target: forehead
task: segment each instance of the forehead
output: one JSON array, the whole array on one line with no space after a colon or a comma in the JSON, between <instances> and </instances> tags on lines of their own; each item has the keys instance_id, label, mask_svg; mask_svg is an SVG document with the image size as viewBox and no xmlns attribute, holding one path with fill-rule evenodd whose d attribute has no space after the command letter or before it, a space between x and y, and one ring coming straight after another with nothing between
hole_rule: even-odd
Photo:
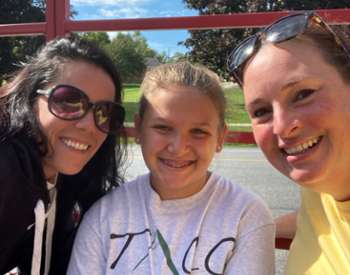
<instances>
[{"instance_id":1,"label":"forehead","mask_svg":"<svg viewBox=\"0 0 350 275\"><path fill-rule=\"evenodd\" d=\"M89 98L95 101L98 100L112 100L115 96L115 88L114 83L111 77L101 68L93 64L82 61L68 61L62 65L58 76L55 84L66 84L74 86L85 92Z\"/></svg>"},{"instance_id":2,"label":"forehead","mask_svg":"<svg viewBox=\"0 0 350 275\"><path fill-rule=\"evenodd\" d=\"M148 93L146 97L149 105L146 111L150 112L155 116L173 120L186 120L188 121L194 119L200 120L217 119L218 114L211 98L203 92L193 87L174 86L170 86L166 88L160 88L150 93Z\"/></svg>"},{"instance_id":3,"label":"forehead","mask_svg":"<svg viewBox=\"0 0 350 275\"><path fill-rule=\"evenodd\" d=\"M338 74L335 68L326 62L318 48L314 44L303 42L296 39L275 45L270 43L263 46L247 65L245 69L244 80L244 92L246 97L258 91L280 91L292 83L300 82L307 78L318 79L324 81L333 81L332 78Z\"/></svg>"}]
</instances>

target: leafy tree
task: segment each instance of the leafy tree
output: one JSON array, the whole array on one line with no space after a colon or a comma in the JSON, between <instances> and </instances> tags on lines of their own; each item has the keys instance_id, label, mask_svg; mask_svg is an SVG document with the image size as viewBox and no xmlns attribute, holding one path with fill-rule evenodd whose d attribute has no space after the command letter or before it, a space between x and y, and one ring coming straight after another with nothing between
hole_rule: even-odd
<instances>
[{"instance_id":1,"label":"leafy tree","mask_svg":"<svg viewBox=\"0 0 350 275\"><path fill-rule=\"evenodd\" d=\"M189 31L191 37L182 43L189 49L188 58L193 62L202 63L215 71L224 78L228 78L226 66L226 61L227 57L236 44L245 37L253 33L254 30L244 29L216 29L212 30L194 30ZM188 8L198 10L200 15L217 14L223 14L247 12L275 11L284 10L304 10L323 9L346 8L350 8L350 0L262 0L183 0Z\"/></svg>"},{"instance_id":2,"label":"leafy tree","mask_svg":"<svg viewBox=\"0 0 350 275\"><path fill-rule=\"evenodd\" d=\"M32 54L45 42L45 38L41 36L31 36L26 37L0 37L0 84L3 79L17 68L15 64L25 61L25 57ZM24 23L45 21L45 0L16 0L6 1L2 0L0 3L0 24Z\"/></svg>"},{"instance_id":3,"label":"leafy tree","mask_svg":"<svg viewBox=\"0 0 350 275\"><path fill-rule=\"evenodd\" d=\"M163 64L166 63L173 63L182 61L186 61L187 59L187 55L179 52L175 52L172 56L170 56L164 51L162 52L157 54L156 57L159 62Z\"/></svg>"},{"instance_id":4,"label":"leafy tree","mask_svg":"<svg viewBox=\"0 0 350 275\"><path fill-rule=\"evenodd\" d=\"M146 38L143 37L139 31L137 31L132 34L132 38L135 44L135 50L145 58L149 58L154 57L157 55L156 51L150 48L147 42Z\"/></svg>"},{"instance_id":5,"label":"leafy tree","mask_svg":"<svg viewBox=\"0 0 350 275\"><path fill-rule=\"evenodd\" d=\"M127 82L138 82L141 80L146 69L145 63L147 58L156 56L156 52L154 50L150 49L145 38L141 36L140 32L136 32L131 34L119 33L116 37L112 39L111 43L107 47L107 48L113 60L116 64L118 68L121 73L122 79Z\"/></svg>"},{"instance_id":6,"label":"leafy tree","mask_svg":"<svg viewBox=\"0 0 350 275\"><path fill-rule=\"evenodd\" d=\"M111 43L110 39L107 33L105 32L86 32L88 33L84 33L80 34L80 37L94 42L98 44L99 46L104 47L105 47Z\"/></svg>"},{"instance_id":7,"label":"leafy tree","mask_svg":"<svg viewBox=\"0 0 350 275\"><path fill-rule=\"evenodd\" d=\"M140 32L126 33L119 33L111 40L106 32L91 32L80 34L80 37L96 42L100 46L104 48L108 52L121 74L123 81L128 82L140 82L146 69L146 62L148 58L156 58L159 60L159 54L148 46L147 40L142 36Z\"/></svg>"}]
</instances>

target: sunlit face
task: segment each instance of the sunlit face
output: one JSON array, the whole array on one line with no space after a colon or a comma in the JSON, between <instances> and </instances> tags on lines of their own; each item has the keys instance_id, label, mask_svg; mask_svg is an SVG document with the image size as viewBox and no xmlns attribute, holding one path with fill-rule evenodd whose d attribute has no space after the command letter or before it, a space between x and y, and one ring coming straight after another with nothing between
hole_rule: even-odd
<instances>
[{"instance_id":1,"label":"sunlit face","mask_svg":"<svg viewBox=\"0 0 350 275\"><path fill-rule=\"evenodd\" d=\"M35 106L39 122L42 129L48 140L49 146L49 152L44 161L44 171L47 179L52 178L57 172L70 175L78 173L93 156L107 137L107 135L96 128L91 110L86 116L81 119L73 121L68 121L60 119L51 114L48 109L48 98L45 96L39 96ZM88 63L80 61L72 61L64 65L58 78L52 85L59 84L66 84L74 86L84 91L89 98L91 102L102 101L114 101L115 93L115 87L113 81L107 73L98 67Z\"/></svg>"},{"instance_id":2,"label":"sunlit face","mask_svg":"<svg viewBox=\"0 0 350 275\"><path fill-rule=\"evenodd\" d=\"M220 127L218 111L216 109L210 98L194 88L186 87L172 86L165 89L159 89L148 95L148 104L142 122L138 116L135 121L145 162L151 172L151 183L162 199L168 199L183 198L191 195L199 191L205 185L208 175L208 168L215 153L221 150L225 130Z\"/></svg>"},{"instance_id":3,"label":"sunlit face","mask_svg":"<svg viewBox=\"0 0 350 275\"><path fill-rule=\"evenodd\" d=\"M318 49L311 43L295 39L278 45L269 44L262 47L258 53L247 66L244 77L244 93L247 110L251 118L255 139L269 161L281 172L298 183L315 190L329 193L340 199L350 196L350 156L350 86L344 82L334 67L325 62Z\"/></svg>"}]
</instances>

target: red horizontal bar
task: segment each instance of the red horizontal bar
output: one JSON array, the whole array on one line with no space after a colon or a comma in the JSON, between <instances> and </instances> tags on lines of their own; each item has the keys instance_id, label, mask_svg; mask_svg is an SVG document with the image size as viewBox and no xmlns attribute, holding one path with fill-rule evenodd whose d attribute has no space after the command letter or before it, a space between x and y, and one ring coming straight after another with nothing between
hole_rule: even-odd
<instances>
[{"instance_id":1,"label":"red horizontal bar","mask_svg":"<svg viewBox=\"0 0 350 275\"><path fill-rule=\"evenodd\" d=\"M67 18L60 23L64 25L63 30L68 31L108 31L143 30L192 29L232 28L262 27L270 23L280 17L295 11L283 11L281 12L268 12L231 14L209 15L182 17L139 18L131 19L94 20L88 20L72 21ZM46 23L35 23L13 24L0 25L0 36L21 35L38 35L46 33ZM333 24L350 24L350 9L330 9L328 10L319 10L318 13L325 18L328 23Z\"/></svg>"},{"instance_id":2,"label":"red horizontal bar","mask_svg":"<svg viewBox=\"0 0 350 275\"><path fill-rule=\"evenodd\" d=\"M135 128L133 127L124 127L124 129L126 133L127 137L135 137Z\"/></svg>"},{"instance_id":3,"label":"red horizontal bar","mask_svg":"<svg viewBox=\"0 0 350 275\"><path fill-rule=\"evenodd\" d=\"M290 248L291 242L292 244L292 239L280 238L276 238L275 241L275 247L276 249L280 249L289 250Z\"/></svg>"},{"instance_id":4,"label":"red horizontal bar","mask_svg":"<svg viewBox=\"0 0 350 275\"><path fill-rule=\"evenodd\" d=\"M45 22L41 22L39 23L30 23L10 24L0 24L0 36L15 36L34 35L44 35L46 31L46 24Z\"/></svg>"},{"instance_id":5,"label":"red horizontal bar","mask_svg":"<svg viewBox=\"0 0 350 275\"><path fill-rule=\"evenodd\" d=\"M250 132L241 132L229 131L225 141L227 143L236 143L251 144L255 144L255 141L252 133ZM133 127L125 127L125 131L128 137L135 137L135 128Z\"/></svg>"},{"instance_id":6,"label":"red horizontal bar","mask_svg":"<svg viewBox=\"0 0 350 275\"><path fill-rule=\"evenodd\" d=\"M235 143L252 144L256 144L253 134L250 132L243 132L229 131L226 137L225 142L228 143Z\"/></svg>"},{"instance_id":7,"label":"red horizontal bar","mask_svg":"<svg viewBox=\"0 0 350 275\"><path fill-rule=\"evenodd\" d=\"M282 11L280 12L267 12L251 13L208 15L197 16L179 17L140 18L128 19L93 20L87 20L73 21L67 20L65 23L65 29L68 31L117 31L140 30L158 30L191 29L233 28L247 28L262 27L281 17L296 11ZM328 10L320 10L317 12L327 20L331 24L350 24L350 9L330 9Z\"/></svg>"}]
</instances>

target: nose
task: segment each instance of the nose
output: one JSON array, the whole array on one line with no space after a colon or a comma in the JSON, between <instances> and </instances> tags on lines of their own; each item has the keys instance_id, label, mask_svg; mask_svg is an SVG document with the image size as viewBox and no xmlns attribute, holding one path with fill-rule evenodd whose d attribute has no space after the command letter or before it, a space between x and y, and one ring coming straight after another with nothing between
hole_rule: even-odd
<instances>
[{"instance_id":1,"label":"nose","mask_svg":"<svg viewBox=\"0 0 350 275\"><path fill-rule=\"evenodd\" d=\"M290 110L275 109L274 111L273 118L273 130L274 134L282 138L291 138L297 136L302 126L301 120L298 116L298 114Z\"/></svg>"},{"instance_id":2,"label":"nose","mask_svg":"<svg viewBox=\"0 0 350 275\"><path fill-rule=\"evenodd\" d=\"M92 110L89 110L87 114L76 122L75 126L80 129L91 130L96 128L94 120L94 116Z\"/></svg>"},{"instance_id":3,"label":"nose","mask_svg":"<svg viewBox=\"0 0 350 275\"><path fill-rule=\"evenodd\" d=\"M187 138L184 134L178 133L174 133L169 141L168 147L168 151L172 153L173 154L179 155L186 151L188 148L188 136Z\"/></svg>"}]
</instances>

